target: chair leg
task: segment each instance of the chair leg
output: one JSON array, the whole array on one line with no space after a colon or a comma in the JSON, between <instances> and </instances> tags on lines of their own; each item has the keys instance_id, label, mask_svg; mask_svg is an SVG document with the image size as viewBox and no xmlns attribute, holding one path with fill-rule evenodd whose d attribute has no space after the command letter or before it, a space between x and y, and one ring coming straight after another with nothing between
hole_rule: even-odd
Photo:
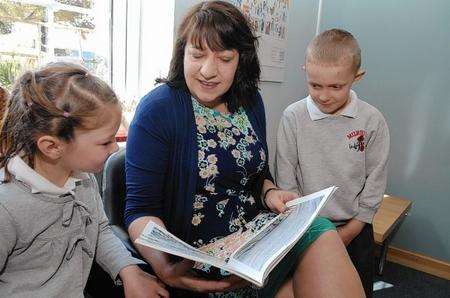
<instances>
[{"instance_id":1,"label":"chair leg","mask_svg":"<svg viewBox=\"0 0 450 298\"><path fill-rule=\"evenodd\" d=\"M381 254L380 257L378 269L378 274L381 276L383 273L383 271L386 259L388 249L389 245L389 242L387 238L383 243L382 248Z\"/></svg>"},{"instance_id":2,"label":"chair leg","mask_svg":"<svg viewBox=\"0 0 450 298\"><path fill-rule=\"evenodd\" d=\"M383 273L383 271L390 243L399 229L402 223L408 214L406 212L400 219L399 221L395 223L395 226L391 232L388 236L383 242L382 247L382 249L379 262L378 274L381 276Z\"/></svg>"}]
</instances>

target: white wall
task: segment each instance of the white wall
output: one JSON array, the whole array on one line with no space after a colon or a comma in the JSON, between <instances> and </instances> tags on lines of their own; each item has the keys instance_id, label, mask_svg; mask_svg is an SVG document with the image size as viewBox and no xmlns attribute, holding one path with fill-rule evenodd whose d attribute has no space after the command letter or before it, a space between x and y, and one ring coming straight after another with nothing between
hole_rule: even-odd
<instances>
[{"instance_id":1,"label":"white wall","mask_svg":"<svg viewBox=\"0 0 450 298\"><path fill-rule=\"evenodd\" d=\"M275 151L275 145L276 133L283 110L291 103L305 96L306 92L305 76L301 69L304 59L304 54L307 43L313 38L315 33L318 5L318 1L310 0L302 1L296 0L291 2L291 8L289 13L288 36L288 45L286 61L285 77L285 81L281 83L262 82L260 86L266 110L269 149L271 158L271 166L273 166L273 159ZM202 1L197 0L177 0L175 4L175 28L177 28L183 17L190 7Z\"/></svg>"}]
</instances>

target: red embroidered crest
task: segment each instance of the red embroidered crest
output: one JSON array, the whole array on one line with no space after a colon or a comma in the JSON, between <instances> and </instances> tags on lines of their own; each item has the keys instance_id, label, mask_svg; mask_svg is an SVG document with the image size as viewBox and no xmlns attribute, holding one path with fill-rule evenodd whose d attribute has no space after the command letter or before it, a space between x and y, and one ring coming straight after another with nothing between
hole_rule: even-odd
<instances>
[{"instance_id":1,"label":"red embroidered crest","mask_svg":"<svg viewBox=\"0 0 450 298\"><path fill-rule=\"evenodd\" d=\"M348 138L350 142L349 147L350 150L354 150L356 151L363 152L365 149L365 131L363 130L356 130L347 134L347 139ZM353 139L356 138L356 140Z\"/></svg>"}]
</instances>

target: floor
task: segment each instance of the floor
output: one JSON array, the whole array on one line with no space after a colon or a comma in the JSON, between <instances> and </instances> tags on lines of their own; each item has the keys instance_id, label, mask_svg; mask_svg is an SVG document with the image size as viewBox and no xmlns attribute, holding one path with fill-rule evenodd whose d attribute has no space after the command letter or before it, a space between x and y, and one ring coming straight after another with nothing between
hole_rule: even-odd
<instances>
[{"instance_id":1,"label":"floor","mask_svg":"<svg viewBox=\"0 0 450 298\"><path fill-rule=\"evenodd\" d=\"M383 276L376 275L375 282L383 281L386 288L381 289L374 292L374 298L450 298L450 281L390 262L386 262L384 269ZM87 296L92 298L101 297L123 297L122 288L111 286L111 280L98 266L94 266L91 273L98 277L94 280L90 280L87 287L91 295Z\"/></svg>"},{"instance_id":2,"label":"floor","mask_svg":"<svg viewBox=\"0 0 450 298\"><path fill-rule=\"evenodd\" d=\"M383 276L376 275L376 281L381 281L393 285L392 287L381 289L374 292L374 298L411 298L415 297L419 298L450 298L450 281L440 278L406 267L394 263L386 262L384 269Z\"/></svg>"}]
</instances>

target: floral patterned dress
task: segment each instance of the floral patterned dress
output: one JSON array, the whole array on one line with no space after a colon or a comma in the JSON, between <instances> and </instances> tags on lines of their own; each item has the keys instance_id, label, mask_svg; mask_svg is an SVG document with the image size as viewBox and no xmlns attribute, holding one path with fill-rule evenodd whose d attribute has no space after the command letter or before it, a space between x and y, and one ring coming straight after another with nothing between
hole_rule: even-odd
<instances>
[{"instance_id":1,"label":"floral patterned dress","mask_svg":"<svg viewBox=\"0 0 450 298\"><path fill-rule=\"evenodd\" d=\"M266 156L261 142L258 138L243 108L232 114L223 114L213 109L203 106L193 98L192 99L197 131L198 157L198 164L199 176L196 193L193 205L192 228L192 245L198 247L209 245L226 236L243 229L260 211L256 203L251 191L258 175L264 168L266 161ZM199 268L211 278L220 279L230 274L213 266L204 265ZM226 293L220 296L233 297L247 295L249 293Z\"/></svg>"}]
</instances>

